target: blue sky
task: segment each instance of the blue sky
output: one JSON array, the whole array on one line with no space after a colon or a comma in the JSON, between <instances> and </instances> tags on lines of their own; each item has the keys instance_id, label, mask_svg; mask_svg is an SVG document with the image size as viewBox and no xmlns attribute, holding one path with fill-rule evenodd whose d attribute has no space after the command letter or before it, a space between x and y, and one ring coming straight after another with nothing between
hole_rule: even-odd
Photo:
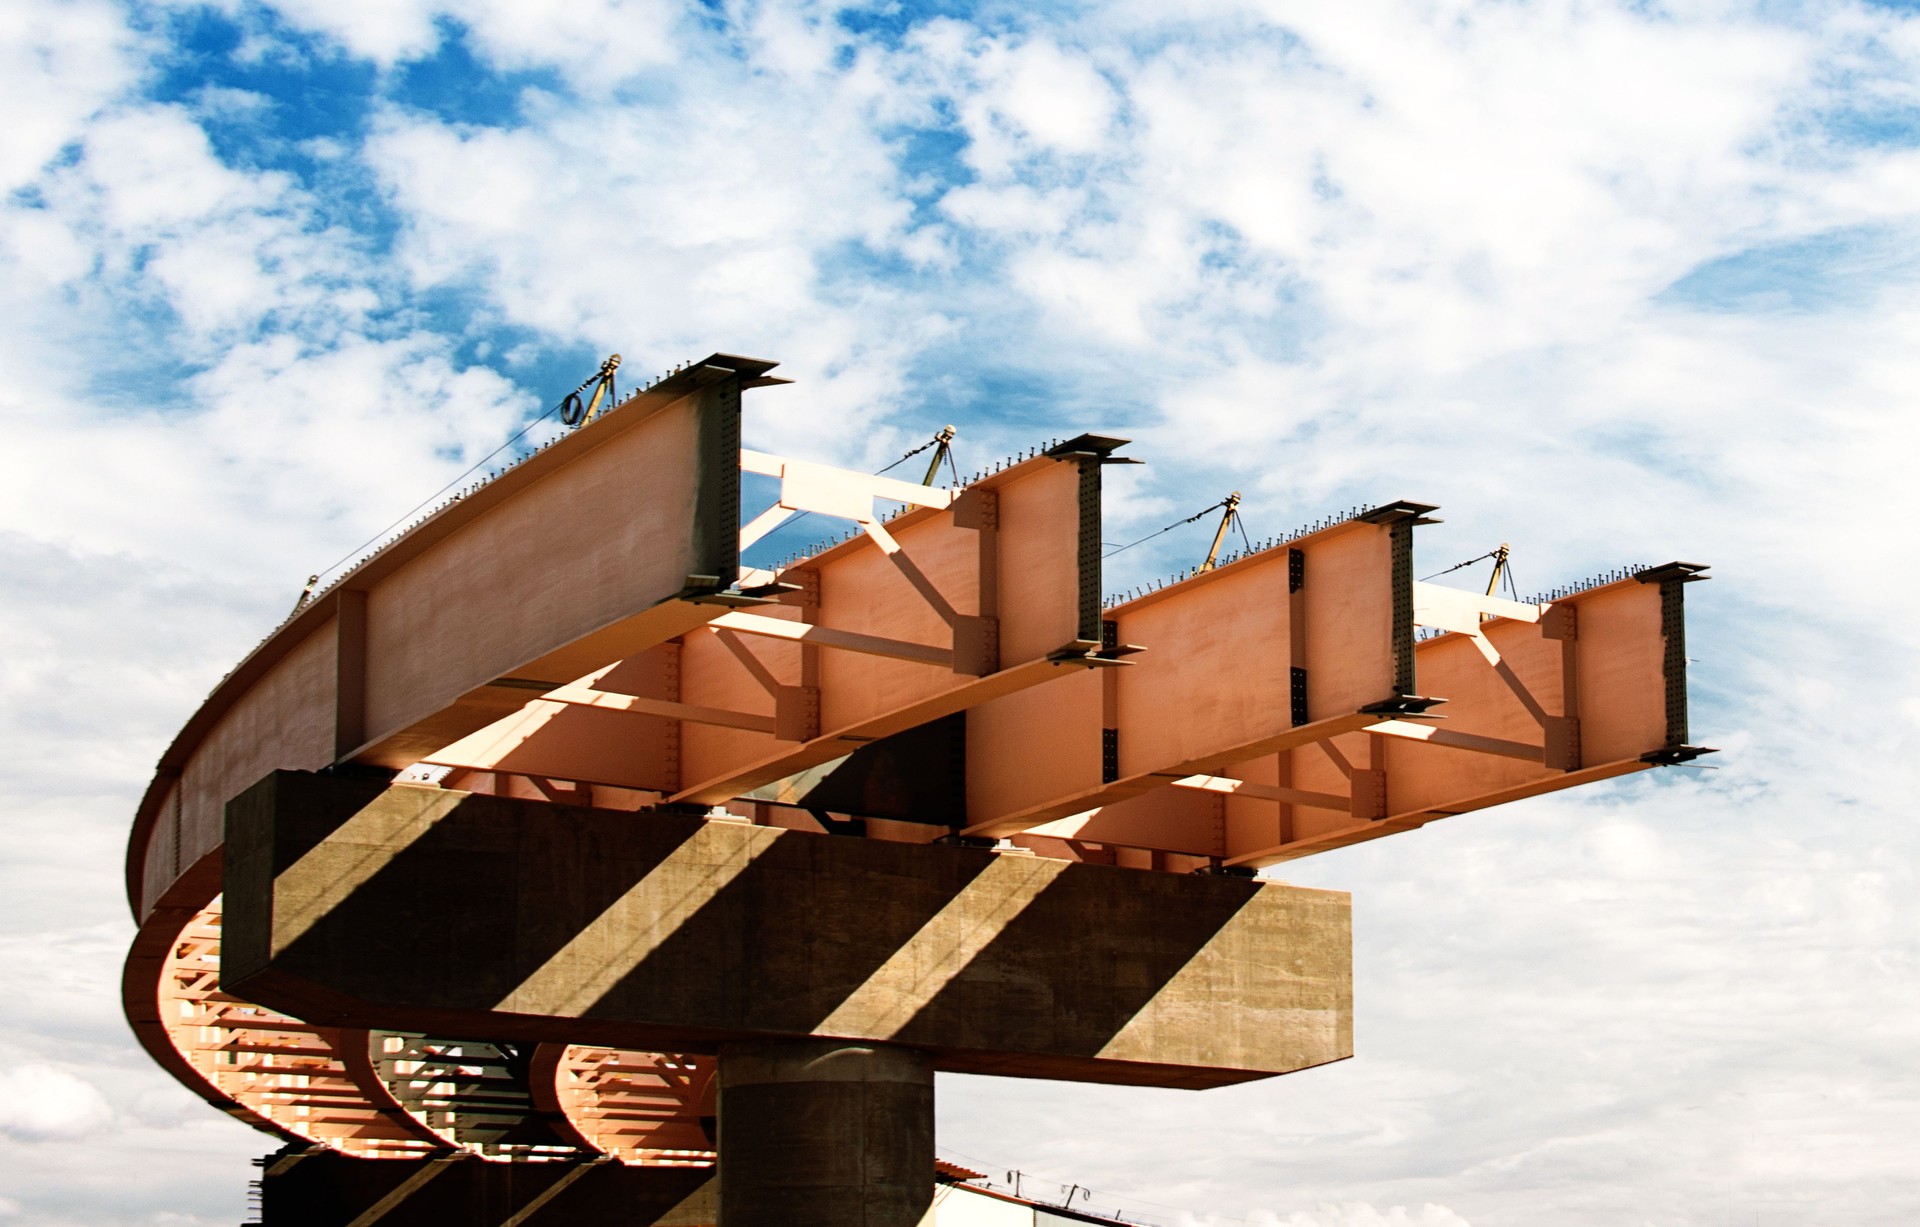
<instances>
[{"instance_id":1,"label":"blue sky","mask_svg":"<svg viewBox=\"0 0 1920 1227\"><path fill-rule=\"evenodd\" d=\"M235 1222L259 1139L200 1105L132 1048L114 998L129 929L116 880L128 819L157 753L204 693L283 613L304 581L497 446L616 350L636 380L719 349L779 359L795 386L750 394L749 439L773 450L877 469L951 421L963 474L1044 439L1093 430L1131 435L1146 466L1114 472L1106 537L1129 542L1240 489L1255 538L1355 505L1416 497L1444 507L1420 546L1422 575L1510 540L1522 589L1544 589L1628 562L1709 561L1717 579L1690 589L1697 738L1724 747L1716 764L1520 804L1287 866L1288 880L1355 891L1361 1055L1336 1067L1202 1096L960 1078L942 1083L942 1145L985 1164L1076 1180L1144 1213L1312 1227L1913 1222L1920 1204L1908 1171L1920 1110L1913 755L1920 688L1904 612L1920 603L1903 516L1920 429L1920 17L1910 5L1409 0L998 5L635 0L290 0L216 3L13 0L0 25L0 396L0 629L4 629L0 967L25 988L0 1004L0 1224ZM1202 522L1113 559L1112 591L1193 564L1210 536Z\"/></svg>"}]
</instances>

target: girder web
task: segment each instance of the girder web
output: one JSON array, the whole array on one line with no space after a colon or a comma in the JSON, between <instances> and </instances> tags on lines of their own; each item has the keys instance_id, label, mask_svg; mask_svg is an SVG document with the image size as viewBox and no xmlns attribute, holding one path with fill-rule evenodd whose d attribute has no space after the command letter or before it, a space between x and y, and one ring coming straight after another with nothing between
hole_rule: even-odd
<instances>
[{"instance_id":1,"label":"girder web","mask_svg":"<svg viewBox=\"0 0 1920 1227\"><path fill-rule=\"evenodd\" d=\"M573 1161L604 1154L628 1165L709 1166L715 1159L702 1115L711 1116L712 1058L560 1044L532 1046L480 1040L453 1040L400 1031L363 1031L321 1027L220 991L221 916L218 896L192 918L170 946L157 992L160 1015L172 1046L213 1089L260 1121L301 1140L360 1158L414 1158L460 1149L492 1161Z\"/></svg>"},{"instance_id":2,"label":"girder web","mask_svg":"<svg viewBox=\"0 0 1920 1227\"><path fill-rule=\"evenodd\" d=\"M451 1145L491 1159L552 1160L583 1158L581 1148L558 1135L538 1106L528 1080L529 1055L522 1046L482 1041L441 1039L413 1033L375 1030L368 1035L372 1065L390 1094L415 1120Z\"/></svg>"},{"instance_id":3,"label":"girder web","mask_svg":"<svg viewBox=\"0 0 1920 1227\"><path fill-rule=\"evenodd\" d=\"M1637 576L1537 603L1521 603L1417 582L1408 595L1409 620L1442 633L1416 643L1396 629L1390 641L1408 640L1419 680L1436 698L1408 694L1301 723L1296 709L1273 749L1245 758L1214 753L1201 771L1186 763L1119 781L1126 738L1113 724L1117 671L1106 670L1099 691L1052 691L1038 719L1029 713L1022 736L1001 746L1022 751L1059 728L1101 721L1097 783L1090 772L1077 784L1089 806L1057 818L1045 812L978 824L964 832L1004 838L1045 856L1175 872L1244 871L1426 824L1434 819L1633 771L1705 752L1692 746L1671 747L1671 676L1655 679L1643 666L1650 637L1675 635L1664 571L1648 573L1661 583ZM976 762L967 756L976 714L969 709L959 724L933 722L767 784L701 799L759 824L925 843L938 825L955 826L982 771L993 781L999 760ZM443 786L604 807L639 810L677 798L665 788L651 792L496 770L449 773ZM1162 602L1262 565L1258 555L1153 595ZM1293 627L1312 571L1296 566L1288 548L1285 590ZM624 747L605 737L605 757L564 763L617 776ZM1116 659L1133 650L1110 618L1102 649ZM1302 646L1283 635L1276 649L1302 660ZM728 631L704 633L743 653ZM1256 638L1238 644L1248 656L1266 649ZM1120 604L1109 613L1125 619L1134 607ZM1583 705L1599 715L1598 723L1581 719Z\"/></svg>"},{"instance_id":4,"label":"girder web","mask_svg":"<svg viewBox=\"0 0 1920 1227\"><path fill-rule=\"evenodd\" d=\"M170 951L159 988L161 1015L174 1048L218 1091L288 1133L354 1156L373 1158L416 1158L438 1149L435 1139L370 1100L351 1074L329 1033L291 1017L222 993L218 987L221 931L221 901L217 898L185 927Z\"/></svg>"},{"instance_id":5,"label":"girder web","mask_svg":"<svg viewBox=\"0 0 1920 1227\"><path fill-rule=\"evenodd\" d=\"M712 1143L700 1118L712 1116L713 1058L683 1054L643 1053L577 1045L567 1047L559 1059L555 1082L559 1103L569 1125L591 1146L624 1162L684 1166L709 1166L715 1159Z\"/></svg>"}]
</instances>

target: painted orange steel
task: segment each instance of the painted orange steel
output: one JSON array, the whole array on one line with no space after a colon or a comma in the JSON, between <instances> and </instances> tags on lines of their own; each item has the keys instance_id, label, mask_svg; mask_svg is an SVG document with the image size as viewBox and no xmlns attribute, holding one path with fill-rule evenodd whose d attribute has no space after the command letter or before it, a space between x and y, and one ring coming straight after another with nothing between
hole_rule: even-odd
<instances>
[{"instance_id":1,"label":"painted orange steel","mask_svg":"<svg viewBox=\"0 0 1920 1227\"><path fill-rule=\"evenodd\" d=\"M1388 523L1350 521L1208 571L1105 612L1113 642L1147 648L1111 671L976 707L967 716L967 835L1002 836L1149 791L1170 778L1206 771L1377 722L1384 717L1367 709L1401 701L1396 653L1411 651L1411 625L1399 628L1405 642L1397 644L1393 609L1409 579L1393 565L1417 512L1407 511ZM1295 668L1304 670L1304 706L1292 702Z\"/></svg>"},{"instance_id":2,"label":"painted orange steel","mask_svg":"<svg viewBox=\"0 0 1920 1227\"><path fill-rule=\"evenodd\" d=\"M463 789L636 811L667 802L719 806L764 824L817 830L803 797L843 756L950 717L965 722L957 834L1006 838L1047 856L1171 870L1251 870L1475 809L1687 758L1678 588L1700 569L1682 565L1531 606L1411 581L1411 530L1431 507L1397 503L1099 610L1099 471L1119 441L1088 436L949 492L740 449L740 392L769 382L773 363L719 354L675 374L419 521L295 612L225 678L164 754L135 819L126 866L129 897L141 926L124 975L127 1014L154 1058L218 1107L256 1127L366 1155L414 1155L461 1141L410 1116L381 1081L364 1032L329 1031L220 994L217 983L223 805L275 768L376 770ZM529 1091L568 1144L643 1163L709 1163L710 1059L550 1044L535 1054ZM773 572L740 567L739 551L801 511L852 522L853 538ZM923 843L942 830L896 817L864 816L867 837ZM775 507L740 513L741 471L780 479ZM1415 645L1416 624L1443 632Z\"/></svg>"},{"instance_id":3,"label":"painted orange steel","mask_svg":"<svg viewBox=\"0 0 1920 1227\"><path fill-rule=\"evenodd\" d=\"M168 748L135 818L126 867L129 898L140 926L123 975L124 1008L138 1038L158 1063L217 1108L264 1131L364 1155L415 1155L448 1145L386 1095L367 1054L367 1034L319 1028L218 992L220 839L224 803L251 779L275 768L353 763L393 770L525 703L524 674L570 676L612 663L757 599L729 595L738 570L739 391L771 382L770 363L716 354L633 396L585 430L568 435L415 523L289 617L221 682ZM631 808L654 799L603 789L595 802ZM557 797L550 782L500 779L497 785ZM499 604L494 596L525 590L540 596Z\"/></svg>"},{"instance_id":4,"label":"painted orange steel","mask_svg":"<svg viewBox=\"0 0 1920 1227\"><path fill-rule=\"evenodd\" d=\"M540 1087L553 1087L556 1105L583 1145L629 1163L671 1166L711 1166L714 1161L713 1143L701 1121L714 1117L714 1058L686 1054L644 1053L585 1045L550 1045L554 1076L537 1080Z\"/></svg>"},{"instance_id":5,"label":"painted orange steel","mask_svg":"<svg viewBox=\"0 0 1920 1227\"><path fill-rule=\"evenodd\" d=\"M869 520L862 535L779 572L781 582L796 587L774 607L726 613L705 626L569 686L555 685L512 715L423 757L434 764L650 790L669 801L720 804L886 737L1006 695L1108 667L1080 599L1083 469L1101 463L1096 455L1028 460L974 484L950 510L920 507L883 524ZM811 465L808 495L824 506L858 507L832 484L858 485L858 478Z\"/></svg>"},{"instance_id":6,"label":"painted orange steel","mask_svg":"<svg viewBox=\"0 0 1920 1227\"><path fill-rule=\"evenodd\" d=\"M1228 866L1260 867L1414 828L1443 817L1650 768L1671 751L1687 752L1684 727L1675 728L1665 622L1670 595L1663 583L1626 579L1537 606L1498 601L1465 592L1420 593L1415 616L1447 631L1418 645L1415 655L1418 688L1445 701L1425 715L1388 720L1166 783L1150 792L1027 830L1016 840L1044 853L1076 857L1125 849L1214 859ZM1513 681L1505 680L1488 655L1504 664ZM1482 610L1505 610L1482 624Z\"/></svg>"},{"instance_id":7,"label":"painted orange steel","mask_svg":"<svg viewBox=\"0 0 1920 1227\"><path fill-rule=\"evenodd\" d=\"M195 915L169 946L156 995L154 1020L140 1027L179 1058L168 1067L214 1105L245 1123L293 1141L322 1145L362 1158L417 1158L452 1149L499 1161L605 1155L627 1164L710 1166L714 1157L701 1116L712 1116L712 1058L554 1044L534 1062L528 1088L536 1109L557 1115L562 1145L528 1146L475 1141L393 1096L374 1065L383 1041L390 1050L396 1038L315 1025L219 991L222 910L218 899ZM413 1071L418 1100L432 1106L437 1085L453 1079ZM483 1066L469 1061L468 1079L485 1074Z\"/></svg>"},{"instance_id":8,"label":"painted orange steel","mask_svg":"<svg viewBox=\"0 0 1920 1227\"><path fill-rule=\"evenodd\" d=\"M167 1040L201 1082L200 1093L246 1122L295 1139L326 1145L360 1157L418 1158L440 1147L439 1139L413 1122L381 1090L363 1061L354 1061L355 1047L364 1055L366 1033L314 1027L280 1013L221 993L218 987L221 914L217 900L193 918L174 941L158 991L158 1023Z\"/></svg>"},{"instance_id":9,"label":"painted orange steel","mask_svg":"<svg viewBox=\"0 0 1920 1227\"><path fill-rule=\"evenodd\" d=\"M345 761L395 770L525 704L524 677L571 679L633 655L726 612L729 605L685 598L733 585L737 566L739 388L763 381L772 363L717 354L625 402L495 479L443 506L300 609L227 677L169 747L139 811L129 849L128 886L136 917L145 917L200 860L218 854L223 803L269 770L292 767L316 769Z\"/></svg>"}]
</instances>

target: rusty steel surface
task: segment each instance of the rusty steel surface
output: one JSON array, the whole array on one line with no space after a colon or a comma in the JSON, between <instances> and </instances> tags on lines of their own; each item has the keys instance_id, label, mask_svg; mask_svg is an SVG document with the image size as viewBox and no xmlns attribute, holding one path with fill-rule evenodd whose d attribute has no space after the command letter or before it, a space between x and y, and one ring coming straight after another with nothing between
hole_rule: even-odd
<instances>
[{"instance_id":1,"label":"rusty steel surface","mask_svg":"<svg viewBox=\"0 0 1920 1227\"><path fill-rule=\"evenodd\" d=\"M123 998L137 1035L159 1063L222 1110L266 1130L368 1156L453 1146L490 1158L563 1151L652 1164L708 1162L709 1058L548 1041L528 1050L316 1026L221 993L217 982L224 805L271 771L332 771L635 815L660 807L784 829L899 842L988 843L1053 860L1179 872L1242 873L1481 808L1694 757L1687 730L1683 590L1704 568L1676 563L1531 604L1413 581L1412 538L1431 506L1387 503L1103 608L1100 568L1101 471L1125 440L1087 434L944 490L742 448L741 392L772 383L773 363L718 353L661 381L422 518L304 603L219 684L162 756L128 841L127 892L141 930L128 957ZM741 553L799 513L839 522L850 538L775 567L743 567ZM742 507L743 473L779 483L772 507ZM462 1078L401 1077L462 1056ZM298 1076L304 1097L269 1090Z\"/></svg>"}]
</instances>

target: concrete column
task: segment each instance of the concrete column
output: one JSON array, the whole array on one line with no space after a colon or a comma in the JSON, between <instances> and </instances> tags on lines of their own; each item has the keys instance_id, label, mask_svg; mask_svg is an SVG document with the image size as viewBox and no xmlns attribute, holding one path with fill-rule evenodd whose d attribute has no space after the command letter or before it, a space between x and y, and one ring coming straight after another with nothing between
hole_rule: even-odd
<instances>
[{"instance_id":1,"label":"concrete column","mask_svg":"<svg viewBox=\"0 0 1920 1227\"><path fill-rule=\"evenodd\" d=\"M720 1047L717 1074L719 1220L721 1227L918 1227L932 1199L934 1157L934 1096L932 1059L927 1053L890 1045L833 1040L803 1040L737 1042Z\"/></svg>"}]
</instances>

